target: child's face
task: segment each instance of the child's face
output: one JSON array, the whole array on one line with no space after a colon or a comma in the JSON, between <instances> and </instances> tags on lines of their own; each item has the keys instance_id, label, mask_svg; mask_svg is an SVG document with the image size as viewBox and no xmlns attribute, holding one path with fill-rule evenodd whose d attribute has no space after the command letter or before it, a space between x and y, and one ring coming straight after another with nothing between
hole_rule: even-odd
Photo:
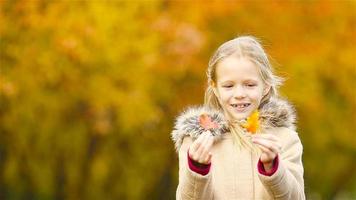
<instances>
[{"instance_id":1,"label":"child's face","mask_svg":"<svg viewBox=\"0 0 356 200\"><path fill-rule=\"evenodd\" d=\"M260 103L263 96L268 93L269 87L266 87L261 77L257 67L254 63L249 60L245 58L238 58L231 56L224 59L218 63L216 70L216 76L217 80L216 87L216 94L220 100L220 102L226 111L228 111L233 118L237 120L247 118L252 112L258 108Z\"/></svg>"}]
</instances>

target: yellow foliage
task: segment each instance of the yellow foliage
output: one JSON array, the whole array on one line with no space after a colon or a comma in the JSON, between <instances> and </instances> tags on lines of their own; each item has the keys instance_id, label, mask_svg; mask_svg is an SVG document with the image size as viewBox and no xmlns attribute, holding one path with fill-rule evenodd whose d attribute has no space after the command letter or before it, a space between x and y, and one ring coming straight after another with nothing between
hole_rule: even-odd
<instances>
[{"instance_id":1,"label":"yellow foliage","mask_svg":"<svg viewBox=\"0 0 356 200\"><path fill-rule=\"evenodd\" d=\"M25 199L29 196L38 199L157 199L163 196L168 199L173 199L177 180L175 178L177 162L174 156L174 148L169 136L174 117L188 105L201 104L206 83L205 71L208 59L219 44L238 35L251 34L261 39L278 73L287 79L280 92L296 105L298 116L298 131L304 147L305 178L310 192L319 194L322 199L337 199L336 194L356 194L348 184L355 184L352 166L356 144L354 134L356 117L355 88L356 71L355 66L355 1L270 2L261 4L253 1L204 1L199 2L154 0L150 1L93 1L0 0L0 172L5 178L0 180L2 199ZM259 132L258 111L255 111L243 126L251 133ZM202 123L207 128L214 127L209 118L202 116ZM327 158L338 155L343 155L342 163Z\"/></svg>"}]
</instances>

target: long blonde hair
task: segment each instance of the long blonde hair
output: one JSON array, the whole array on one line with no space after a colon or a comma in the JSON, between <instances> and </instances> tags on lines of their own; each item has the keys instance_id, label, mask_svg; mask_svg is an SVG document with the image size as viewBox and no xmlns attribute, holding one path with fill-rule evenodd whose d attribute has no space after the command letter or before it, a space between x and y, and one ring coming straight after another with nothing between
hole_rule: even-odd
<instances>
[{"instance_id":1,"label":"long blonde hair","mask_svg":"<svg viewBox=\"0 0 356 200\"><path fill-rule=\"evenodd\" d=\"M261 77L265 84L271 86L268 92L262 99L259 108L267 102L268 102L271 97L278 96L278 88L282 83L283 79L275 75L274 74L272 67L269 61L268 57L258 39L252 36L241 36L234 39L228 41L222 44L215 52L209 61L207 72L208 84L205 94L204 103L207 107L225 112L219 101L219 99L216 95L214 91L214 87L216 87L216 68L219 62L225 58L231 56L235 56L239 58L243 57L248 59L252 62L258 67ZM251 144L244 135L242 128L235 123L231 122L229 124L231 133L233 133L235 139L239 146L248 146L254 149Z\"/></svg>"}]
</instances>

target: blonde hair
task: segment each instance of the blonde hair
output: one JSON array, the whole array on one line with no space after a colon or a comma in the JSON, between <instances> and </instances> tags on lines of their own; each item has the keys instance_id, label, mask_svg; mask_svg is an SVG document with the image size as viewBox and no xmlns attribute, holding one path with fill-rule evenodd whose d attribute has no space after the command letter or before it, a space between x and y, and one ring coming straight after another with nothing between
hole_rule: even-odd
<instances>
[{"instance_id":1,"label":"blonde hair","mask_svg":"<svg viewBox=\"0 0 356 200\"><path fill-rule=\"evenodd\" d=\"M219 62L225 58L232 56L239 58L243 57L248 59L252 62L257 66L262 79L266 85L271 86L268 92L262 99L259 108L267 102L268 102L271 97L278 96L278 88L282 83L283 79L275 75L274 74L272 67L269 61L268 57L258 39L252 36L241 36L226 42L219 47L212 56L209 61L207 72L208 84L207 88L205 92L204 104L210 108L219 110L224 112L224 110L219 102L219 100L214 91L214 87L216 87L217 80L216 79L216 68ZM236 137L237 142L243 145L246 141L246 140L241 133L242 131L240 127L232 123L230 126L230 131L233 132Z\"/></svg>"}]
</instances>

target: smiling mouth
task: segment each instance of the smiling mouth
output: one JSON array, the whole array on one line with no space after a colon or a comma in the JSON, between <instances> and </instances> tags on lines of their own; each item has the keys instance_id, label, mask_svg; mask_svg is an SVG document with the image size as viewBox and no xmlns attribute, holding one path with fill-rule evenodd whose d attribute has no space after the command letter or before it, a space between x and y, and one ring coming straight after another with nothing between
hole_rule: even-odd
<instances>
[{"instance_id":1,"label":"smiling mouth","mask_svg":"<svg viewBox=\"0 0 356 200\"><path fill-rule=\"evenodd\" d=\"M231 104L232 107L242 109L247 107L251 104L249 103L245 103L243 104Z\"/></svg>"}]
</instances>

